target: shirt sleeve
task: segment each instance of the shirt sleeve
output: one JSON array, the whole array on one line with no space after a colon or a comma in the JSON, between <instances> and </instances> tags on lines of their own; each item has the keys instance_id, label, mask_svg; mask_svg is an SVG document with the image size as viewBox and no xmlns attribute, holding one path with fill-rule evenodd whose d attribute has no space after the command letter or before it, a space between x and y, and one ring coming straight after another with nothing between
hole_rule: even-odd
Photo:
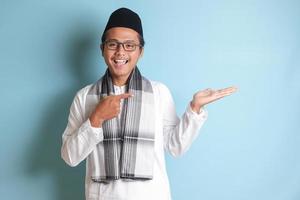
<instances>
[{"instance_id":1,"label":"shirt sleeve","mask_svg":"<svg viewBox=\"0 0 300 200\"><path fill-rule=\"evenodd\" d=\"M207 111L203 109L199 110L199 114L195 112L191 109L190 104L188 104L187 108L181 118L176 115L176 111L174 102L171 94L169 90L166 86L163 86L161 94L163 105L163 123L164 143L164 147L171 155L175 157L179 156L183 154L188 150L192 143L195 139L199 132L199 131L206 120L208 115Z\"/></svg>"},{"instance_id":2,"label":"shirt sleeve","mask_svg":"<svg viewBox=\"0 0 300 200\"><path fill-rule=\"evenodd\" d=\"M91 126L89 119L85 119L85 114L83 111L84 109L82 101L83 96L82 91L79 91L75 97L71 106L67 126L63 134L62 139L61 156L66 163L71 166L76 166L88 156L94 149L99 142L103 140L103 132L102 128L96 128Z\"/></svg>"}]
</instances>

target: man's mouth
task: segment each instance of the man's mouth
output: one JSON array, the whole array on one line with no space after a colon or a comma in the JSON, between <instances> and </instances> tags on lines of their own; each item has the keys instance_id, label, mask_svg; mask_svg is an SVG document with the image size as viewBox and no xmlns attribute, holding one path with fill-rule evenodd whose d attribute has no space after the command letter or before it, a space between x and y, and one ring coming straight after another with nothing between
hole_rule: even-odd
<instances>
[{"instance_id":1,"label":"man's mouth","mask_svg":"<svg viewBox=\"0 0 300 200\"><path fill-rule=\"evenodd\" d=\"M123 65L128 63L128 60L124 59L117 59L113 60L115 64L119 65Z\"/></svg>"}]
</instances>

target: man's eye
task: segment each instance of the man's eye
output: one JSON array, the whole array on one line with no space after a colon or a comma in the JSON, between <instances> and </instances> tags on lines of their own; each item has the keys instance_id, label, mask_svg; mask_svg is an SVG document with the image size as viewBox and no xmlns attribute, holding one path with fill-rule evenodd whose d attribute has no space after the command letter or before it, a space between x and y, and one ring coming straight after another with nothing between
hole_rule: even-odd
<instances>
[{"instance_id":1,"label":"man's eye","mask_svg":"<svg viewBox=\"0 0 300 200\"><path fill-rule=\"evenodd\" d=\"M133 49L135 45L133 44L125 44L125 47L128 49Z\"/></svg>"},{"instance_id":2,"label":"man's eye","mask_svg":"<svg viewBox=\"0 0 300 200\"><path fill-rule=\"evenodd\" d=\"M108 47L112 47L112 48L117 46L117 43L113 42L109 42L108 44L107 42Z\"/></svg>"}]
</instances>

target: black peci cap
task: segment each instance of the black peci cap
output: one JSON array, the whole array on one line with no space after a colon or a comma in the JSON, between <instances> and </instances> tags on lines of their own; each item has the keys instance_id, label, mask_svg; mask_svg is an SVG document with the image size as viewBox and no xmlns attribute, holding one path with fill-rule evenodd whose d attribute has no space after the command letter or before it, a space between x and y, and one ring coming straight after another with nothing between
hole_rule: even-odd
<instances>
[{"instance_id":1,"label":"black peci cap","mask_svg":"<svg viewBox=\"0 0 300 200\"><path fill-rule=\"evenodd\" d=\"M111 14L106 26L103 32L102 37L102 42L104 42L105 37L104 37L107 30L114 27L123 27L132 29L138 33L139 33L142 38L143 38L143 32L141 20L138 14L127 8L120 8L116 10Z\"/></svg>"}]
</instances>

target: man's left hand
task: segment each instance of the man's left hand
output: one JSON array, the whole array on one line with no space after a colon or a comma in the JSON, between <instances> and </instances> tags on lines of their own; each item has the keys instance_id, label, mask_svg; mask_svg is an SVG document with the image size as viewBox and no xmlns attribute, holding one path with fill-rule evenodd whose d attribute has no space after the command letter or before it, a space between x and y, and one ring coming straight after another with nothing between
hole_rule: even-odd
<instances>
[{"instance_id":1,"label":"man's left hand","mask_svg":"<svg viewBox=\"0 0 300 200\"><path fill-rule=\"evenodd\" d=\"M193 95L193 99L190 104L193 111L199 113L200 109L201 108L205 105L212 102L222 98L231 94L237 91L237 87L231 86L233 87L223 88L225 89L214 90L209 88L205 90L199 91Z\"/></svg>"}]
</instances>

